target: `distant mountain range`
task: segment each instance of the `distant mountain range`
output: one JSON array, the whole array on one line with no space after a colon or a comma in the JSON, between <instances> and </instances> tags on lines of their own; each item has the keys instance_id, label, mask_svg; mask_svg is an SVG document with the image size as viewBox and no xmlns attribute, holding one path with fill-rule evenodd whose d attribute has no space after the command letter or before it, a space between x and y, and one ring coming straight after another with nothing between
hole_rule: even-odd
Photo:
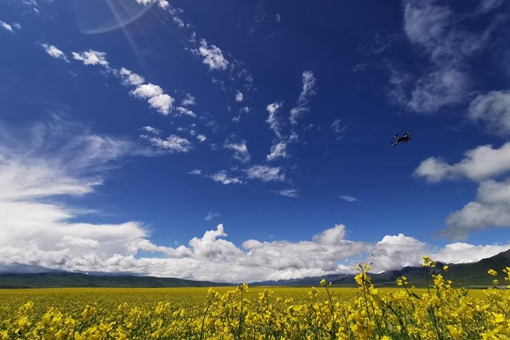
<instances>
[{"instance_id":1,"label":"distant mountain range","mask_svg":"<svg viewBox=\"0 0 510 340\"><path fill-rule=\"evenodd\" d=\"M219 283L204 281L197 281L172 278L145 277L141 276L104 274L96 273L92 275L76 273L48 271L44 273L0 273L0 288L27 288L50 287L147 287L204 287L234 285L227 283ZM446 279L450 279L454 282L454 286L460 286L470 288L484 287L491 286L493 278L486 273L490 269L495 269L500 273L506 267L510 267L510 249L492 257L484 259L476 263L462 264L448 264L449 272L442 272L443 263L438 262L436 268L432 269L433 273L441 272ZM378 274L371 274L372 282L378 287L391 287L396 286L395 280L401 276L406 276L409 284L418 287L423 287L427 285L424 267L406 267L400 270L390 271ZM356 286L353 274L338 274L319 277L313 277L290 280L268 281L258 282L249 284L253 286L318 286L321 279L325 279L332 282L336 286ZM500 276L500 284L505 285L504 279Z\"/></svg>"}]
</instances>

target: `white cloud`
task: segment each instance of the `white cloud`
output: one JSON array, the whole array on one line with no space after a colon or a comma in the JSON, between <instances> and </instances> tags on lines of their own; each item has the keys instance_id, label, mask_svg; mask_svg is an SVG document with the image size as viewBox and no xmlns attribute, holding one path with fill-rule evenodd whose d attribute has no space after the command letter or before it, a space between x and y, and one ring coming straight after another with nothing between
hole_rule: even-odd
<instances>
[{"instance_id":1,"label":"white cloud","mask_svg":"<svg viewBox=\"0 0 510 340\"><path fill-rule=\"evenodd\" d=\"M108 62L106 59L106 53L104 52L100 52L92 50L82 52L78 53L76 52L72 52L73 58L76 60L82 61L85 65L97 65L108 66Z\"/></svg>"},{"instance_id":2,"label":"white cloud","mask_svg":"<svg viewBox=\"0 0 510 340\"><path fill-rule=\"evenodd\" d=\"M242 102L244 97L243 95L244 94L238 91L235 96L236 103L237 102Z\"/></svg>"},{"instance_id":3,"label":"white cloud","mask_svg":"<svg viewBox=\"0 0 510 340\"><path fill-rule=\"evenodd\" d=\"M196 118L196 114L192 111L184 107L180 106L178 107L177 107L176 111L181 114L190 116Z\"/></svg>"},{"instance_id":4,"label":"white cloud","mask_svg":"<svg viewBox=\"0 0 510 340\"><path fill-rule=\"evenodd\" d=\"M12 32L10 33L14 33L14 31L11 25L10 25L5 22L0 20L0 27L1 27L6 30Z\"/></svg>"},{"instance_id":5,"label":"white cloud","mask_svg":"<svg viewBox=\"0 0 510 340\"><path fill-rule=\"evenodd\" d=\"M187 246L169 247L152 243L147 230L139 221L105 225L82 222L69 222L84 218L75 210L58 201L60 196L78 196L92 193L95 187L102 183L101 170L104 165L131 155L139 154L133 144L125 141L89 134L84 128L56 127L46 128L38 126L25 133L0 125L0 211L0 225L0 270L23 266L70 271L121 273L225 282L247 282L296 278L354 272L355 263L337 263L368 253L375 253L374 270L397 269L404 265L420 265L422 255L430 255L436 260L448 260L454 262L470 262L494 255L510 246L478 246L462 243L449 244L435 253L423 243L401 234L397 236L388 235L375 245L345 239L346 227L340 224L316 234L309 240L294 242L282 240L267 242L249 239L239 247L230 241L223 225L218 225L216 229L205 231L202 237L193 237ZM224 170L210 177L225 184L242 182L237 179L228 178ZM491 201L502 195L498 189L492 196L481 189L481 198ZM165 254L167 258L140 256L141 251ZM63 133L72 139L65 142L61 140ZM200 170L194 170L190 173L201 175Z\"/></svg>"},{"instance_id":6,"label":"white cloud","mask_svg":"<svg viewBox=\"0 0 510 340\"><path fill-rule=\"evenodd\" d=\"M196 137L201 143L206 141L207 139L207 137L206 136L202 134L198 134Z\"/></svg>"},{"instance_id":7,"label":"white cloud","mask_svg":"<svg viewBox=\"0 0 510 340\"><path fill-rule=\"evenodd\" d=\"M345 131L347 127L345 126L341 126L341 120L339 119L335 119L337 120L334 120L330 127L332 128L335 133L335 134L339 135L337 137L337 139L341 139L343 137L342 135L344 131Z\"/></svg>"},{"instance_id":8,"label":"white cloud","mask_svg":"<svg viewBox=\"0 0 510 340\"><path fill-rule=\"evenodd\" d=\"M197 175L201 175L202 173L200 169L195 169L191 170L188 174Z\"/></svg>"},{"instance_id":9,"label":"white cloud","mask_svg":"<svg viewBox=\"0 0 510 340\"><path fill-rule=\"evenodd\" d=\"M465 152L465 158L456 164L450 165L441 159L432 157L422 162L413 174L418 177L424 177L428 182L435 183L448 179L456 179L467 178L480 183L476 200L468 203L460 210L449 215L445 222L447 228L441 231L441 235L454 240L465 240L473 230L483 230L495 227L510 227L510 181L502 182L496 182L490 178L502 175L510 171L510 142L505 144L498 149L494 149L491 145L480 146L474 149Z\"/></svg>"},{"instance_id":10,"label":"white cloud","mask_svg":"<svg viewBox=\"0 0 510 340\"><path fill-rule=\"evenodd\" d=\"M72 270L95 263L91 260L102 259L106 260L116 255L129 257L136 254L140 242L147 241L148 231L138 222L127 222L119 224L95 224L75 221L83 218L84 210L73 208L65 204L61 198L67 196L80 196L92 193L95 187L102 184L104 171L114 162L128 156L143 154L132 142L91 134L85 127L75 124L65 123L60 120L55 120L50 123L35 125L25 131L18 131L3 124L0 130L0 189L2 193L0 197L0 224L4 227L0 231L0 268L21 265L36 266L53 269Z\"/></svg>"},{"instance_id":11,"label":"white cloud","mask_svg":"<svg viewBox=\"0 0 510 340\"><path fill-rule=\"evenodd\" d=\"M504 3L504 0L482 0L479 5L477 9L477 11L484 14L490 12L491 10L495 9Z\"/></svg>"},{"instance_id":12,"label":"white cloud","mask_svg":"<svg viewBox=\"0 0 510 340\"><path fill-rule=\"evenodd\" d=\"M167 151L171 153L186 153L192 150L193 146L191 142L185 138L181 138L173 134L166 138L168 139L164 139L157 137L153 137L145 135L142 135L141 138L148 140L151 144L163 150Z\"/></svg>"},{"instance_id":13,"label":"white cloud","mask_svg":"<svg viewBox=\"0 0 510 340\"><path fill-rule=\"evenodd\" d=\"M285 175L283 171L282 171L280 167L273 167L258 165L256 165L246 170L245 170L247 174L250 179L258 179L264 182L275 181L285 181Z\"/></svg>"},{"instance_id":14,"label":"white cloud","mask_svg":"<svg viewBox=\"0 0 510 340\"><path fill-rule=\"evenodd\" d=\"M348 202L354 202L359 201L359 199L355 197L347 195L339 195L337 196L344 200Z\"/></svg>"},{"instance_id":15,"label":"white cloud","mask_svg":"<svg viewBox=\"0 0 510 340\"><path fill-rule=\"evenodd\" d=\"M275 20L279 23L281 22L281 16L278 12L275 16Z\"/></svg>"},{"instance_id":16,"label":"white cloud","mask_svg":"<svg viewBox=\"0 0 510 340\"><path fill-rule=\"evenodd\" d=\"M132 91L132 94L136 97L142 98L145 99L151 98L162 94L163 92L162 88L160 86L149 83L150 84L147 84L139 85L136 89Z\"/></svg>"},{"instance_id":17,"label":"white cloud","mask_svg":"<svg viewBox=\"0 0 510 340\"><path fill-rule=\"evenodd\" d=\"M270 127L278 138L282 138L281 132L280 129L279 121L276 115L277 115L279 109L283 106L283 102L276 102L269 104L266 108L269 114L269 118L265 121L270 125Z\"/></svg>"},{"instance_id":18,"label":"white cloud","mask_svg":"<svg viewBox=\"0 0 510 340\"><path fill-rule=\"evenodd\" d=\"M170 5L168 1L166 0L158 0L158 6L162 8L162 9L166 9L169 8Z\"/></svg>"},{"instance_id":19,"label":"white cloud","mask_svg":"<svg viewBox=\"0 0 510 340\"><path fill-rule=\"evenodd\" d=\"M469 107L469 118L474 121L483 121L487 126L488 131L497 135L504 137L510 135L510 90L504 91L492 91L486 94L477 96L471 103Z\"/></svg>"},{"instance_id":20,"label":"white cloud","mask_svg":"<svg viewBox=\"0 0 510 340\"><path fill-rule=\"evenodd\" d=\"M219 182L225 185L234 184L241 184L245 183L241 180L235 177L229 177L226 171L224 170L219 171L219 172L209 176L206 176L210 178L214 181Z\"/></svg>"},{"instance_id":21,"label":"white cloud","mask_svg":"<svg viewBox=\"0 0 510 340\"><path fill-rule=\"evenodd\" d=\"M220 214L216 212L212 213L214 212L207 212L209 213L205 216L204 220L207 221L212 221L212 220L220 217Z\"/></svg>"},{"instance_id":22,"label":"white cloud","mask_svg":"<svg viewBox=\"0 0 510 340\"><path fill-rule=\"evenodd\" d=\"M496 227L510 227L510 180L503 182L497 182L493 180L487 180L479 184L476 200L467 204L460 210L449 215L444 223L448 226L445 230L441 231L441 235L454 240L465 240L473 230L484 230Z\"/></svg>"},{"instance_id":23,"label":"white cloud","mask_svg":"<svg viewBox=\"0 0 510 340\"><path fill-rule=\"evenodd\" d=\"M41 44L41 45L45 50L47 54L54 58L61 59L65 60L66 62L70 62L69 61L66 56L63 52L53 45L51 45L44 43L45 44Z\"/></svg>"},{"instance_id":24,"label":"white cloud","mask_svg":"<svg viewBox=\"0 0 510 340\"><path fill-rule=\"evenodd\" d=\"M225 70L229 64L228 60L224 58L222 51L217 46L213 45L208 46L207 40L202 39L200 43L200 47L194 52L200 55L203 59L202 60L204 64L208 65L210 70Z\"/></svg>"},{"instance_id":25,"label":"white cloud","mask_svg":"<svg viewBox=\"0 0 510 340\"><path fill-rule=\"evenodd\" d=\"M234 150L234 154L233 158L243 163L246 163L250 161L251 157L247 147L246 141L242 141L239 143L234 143L227 141L226 141L223 146L226 149Z\"/></svg>"},{"instance_id":26,"label":"white cloud","mask_svg":"<svg viewBox=\"0 0 510 340\"><path fill-rule=\"evenodd\" d=\"M328 229L319 234L315 235L313 238L313 242L323 245L336 245L341 243L344 241L345 231L345 227L343 224L339 224L332 228Z\"/></svg>"},{"instance_id":27,"label":"white cloud","mask_svg":"<svg viewBox=\"0 0 510 340\"><path fill-rule=\"evenodd\" d=\"M479 33L474 33L465 29L462 21L468 19L462 14L456 13L449 7L433 0L404 0L404 32L410 43L423 50L429 56L431 64L417 80L409 98L404 94L407 84L395 88L390 93L391 99L404 104L403 100L408 100L407 108L415 112L428 113L436 112L445 107L462 103L466 100L471 89L472 82L468 70L468 59L488 46L488 40L493 31L498 24L497 20ZM407 75L405 81L409 82Z\"/></svg>"},{"instance_id":28,"label":"white cloud","mask_svg":"<svg viewBox=\"0 0 510 340\"><path fill-rule=\"evenodd\" d=\"M407 266L418 266L423 263L422 256L425 255L432 255L426 244L412 237L405 236L404 234L400 234L396 235L388 235L376 244L374 248L370 250L367 262L371 263L372 271L377 273L378 272L392 270L397 270ZM442 259L432 256L434 260L439 261Z\"/></svg>"},{"instance_id":29,"label":"white cloud","mask_svg":"<svg viewBox=\"0 0 510 340\"><path fill-rule=\"evenodd\" d=\"M184 99L182 100L181 105L186 107L189 106L194 106L198 103L196 103L196 98L191 95L188 93Z\"/></svg>"},{"instance_id":30,"label":"white cloud","mask_svg":"<svg viewBox=\"0 0 510 340\"><path fill-rule=\"evenodd\" d=\"M155 108L159 112L163 114L163 115L167 115L172 107L173 99L172 97L166 94L161 94L156 96L149 99L148 102L149 103L151 107Z\"/></svg>"},{"instance_id":31,"label":"white cloud","mask_svg":"<svg viewBox=\"0 0 510 340\"><path fill-rule=\"evenodd\" d=\"M21 25L17 23L13 23L12 26L13 27L18 30L21 30L22 28L22 26Z\"/></svg>"},{"instance_id":32,"label":"white cloud","mask_svg":"<svg viewBox=\"0 0 510 340\"><path fill-rule=\"evenodd\" d=\"M441 108L449 105L458 104L464 101L468 92L470 81L468 74L449 65L432 71L417 81L415 89L411 93L411 99L408 104L408 107L415 112L434 112Z\"/></svg>"},{"instance_id":33,"label":"white cloud","mask_svg":"<svg viewBox=\"0 0 510 340\"><path fill-rule=\"evenodd\" d=\"M145 126L141 128L143 129L141 130L143 130L150 133L157 135L159 135L161 134L161 130L158 129L151 126Z\"/></svg>"},{"instance_id":34,"label":"white cloud","mask_svg":"<svg viewBox=\"0 0 510 340\"><path fill-rule=\"evenodd\" d=\"M296 124L296 119L304 113L310 111L308 106L310 98L316 93L316 80L314 76L312 71L304 71L302 75L303 88L298 100L297 104L298 105L291 109L291 113L290 120L292 124Z\"/></svg>"},{"instance_id":35,"label":"white cloud","mask_svg":"<svg viewBox=\"0 0 510 340\"><path fill-rule=\"evenodd\" d=\"M162 89L160 86L149 83L149 84L138 85L135 90L131 91L132 95L138 98L148 99L148 103L149 103L151 107L157 109L157 111L164 115L168 115L173 104L174 100L172 97L167 94L164 94Z\"/></svg>"},{"instance_id":36,"label":"white cloud","mask_svg":"<svg viewBox=\"0 0 510 340\"><path fill-rule=\"evenodd\" d=\"M284 142L278 142L271 147L271 152L266 157L267 161L271 161L280 158L288 158L289 156L286 151L287 144Z\"/></svg>"},{"instance_id":37,"label":"white cloud","mask_svg":"<svg viewBox=\"0 0 510 340\"><path fill-rule=\"evenodd\" d=\"M144 77L133 72L125 68L121 68L120 72L119 73L122 77L124 81L124 84L129 85L135 86L143 84L145 81Z\"/></svg>"},{"instance_id":38,"label":"white cloud","mask_svg":"<svg viewBox=\"0 0 510 340\"><path fill-rule=\"evenodd\" d=\"M293 198L297 198L298 196L298 190L296 189L283 189L285 190L275 191L276 194L287 197Z\"/></svg>"},{"instance_id":39,"label":"white cloud","mask_svg":"<svg viewBox=\"0 0 510 340\"><path fill-rule=\"evenodd\" d=\"M446 179L454 179L467 178L476 181L482 181L510 171L510 141L498 149L494 149L491 145L480 146L474 149L466 151L464 154L465 158L458 163L453 165L448 164L440 158L431 157L422 162L414 172L415 176L419 177L423 177L429 182L436 183Z\"/></svg>"}]
</instances>

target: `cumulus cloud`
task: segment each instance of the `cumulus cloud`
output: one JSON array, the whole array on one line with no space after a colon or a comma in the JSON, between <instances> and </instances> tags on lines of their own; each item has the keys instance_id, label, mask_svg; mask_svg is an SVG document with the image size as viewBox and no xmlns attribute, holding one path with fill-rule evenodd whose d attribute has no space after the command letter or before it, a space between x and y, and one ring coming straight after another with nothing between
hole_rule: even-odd
<instances>
[{"instance_id":1,"label":"cumulus cloud","mask_svg":"<svg viewBox=\"0 0 510 340\"><path fill-rule=\"evenodd\" d=\"M196 175L201 175L202 173L200 169L194 169L190 171L189 174Z\"/></svg>"},{"instance_id":2,"label":"cumulus cloud","mask_svg":"<svg viewBox=\"0 0 510 340\"><path fill-rule=\"evenodd\" d=\"M283 142L279 142L275 144L271 147L270 155L269 153L266 157L267 161L271 161L280 158L288 158L289 156L286 151L287 145L287 143Z\"/></svg>"},{"instance_id":3,"label":"cumulus cloud","mask_svg":"<svg viewBox=\"0 0 510 340\"><path fill-rule=\"evenodd\" d=\"M130 142L92 134L82 127L37 126L27 131L20 132L1 124L0 129L0 200L0 225L0 270L23 266L37 270L57 270L90 272L121 273L225 282L246 282L288 279L354 272L354 265L347 259L369 253L377 255L373 266L376 270L397 269L403 265L419 265L422 255L430 255L432 250L422 243L405 235L387 236L375 245L346 239L346 227L340 224L311 236L311 240L292 242L284 240L266 242L250 239L238 246L230 241L223 225L219 224L215 229L205 231L201 237L192 237L188 244L174 248L152 242L148 231L142 223L130 221L117 224L95 224L86 222L78 209L67 206L61 197L90 195L103 181L102 173L108 164L130 156L144 154ZM478 246L462 243L453 243L433 253L433 259L451 262L470 262L494 255L510 246ZM225 170L210 177L225 184L241 182L227 176ZM190 172L199 176L202 171L195 169ZM165 255L152 257L147 252ZM215 213L211 212L206 216L214 217Z\"/></svg>"},{"instance_id":4,"label":"cumulus cloud","mask_svg":"<svg viewBox=\"0 0 510 340\"><path fill-rule=\"evenodd\" d=\"M172 153L186 153L192 150L193 146L191 142L185 138L179 137L173 134L164 139L157 137L145 135L141 135L141 138L148 140L152 145L162 150Z\"/></svg>"},{"instance_id":5,"label":"cumulus cloud","mask_svg":"<svg viewBox=\"0 0 510 340\"><path fill-rule=\"evenodd\" d=\"M229 61L223 56L221 49L214 45L209 46L206 40L202 39L200 42L200 45L198 49L193 52L197 54L202 57L202 62L208 66L210 70L226 70L228 65L229 65Z\"/></svg>"},{"instance_id":6,"label":"cumulus cloud","mask_svg":"<svg viewBox=\"0 0 510 340\"><path fill-rule=\"evenodd\" d=\"M431 255L430 252L425 243L421 242L414 238L406 236L402 233L397 235L386 235L381 241L377 242L374 248L370 250L370 254L367 260L371 265L373 272L379 272L399 269L408 266L417 266L423 263L422 256L425 255ZM440 261L442 258L432 257L435 261Z\"/></svg>"},{"instance_id":7,"label":"cumulus cloud","mask_svg":"<svg viewBox=\"0 0 510 340\"><path fill-rule=\"evenodd\" d=\"M65 60L66 62L70 62L69 61L66 56L63 52L53 45L50 45L46 43L41 44L41 45L45 50L47 54L54 58L61 59Z\"/></svg>"},{"instance_id":8,"label":"cumulus cloud","mask_svg":"<svg viewBox=\"0 0 510 340\"><path fill-rule=\"evenodd\" d=\"M465 152L465 158L458 163L451 165L440 159L432 157L422 162L414 172L415 176L424 178L431 183L436 183L448 179L452 180L466 178L480 183L476 199L468 203L461 209L449 215L445 221L447 228L438 233L442 236L455 240L465 240L473 230L483 230L498 227L510 227L510 182L495 182L492 178L510 172L510 142L505 144L498 149L494 149L491 145L480 146L474 149Z\"/></svg>"},{"instance_id":9,"label":"cumulus cloud","mask_svg":"<svg viewBox=\"0 0 510 340\"><path fill-rule=\"evenodd\" d=\"M129 85L136 86L143 84L145 81L144 77L133 72L125 68L121 68L119 72L120 76L123 78L124 82L125 85Z\"/></svg>"},{"instance_id":10,"label":"cumulus cloud","mask_svg":"<svg viewBox=\"0 0 510 340\"><path fill-rule=\"evenodd\" d=\"M479 184L476 200L467 204L460 210L449 215L445 222L447 228L439 234L453 240L463 240L467 239L471 231L478 230L484 230L496 227L510 227L510 179L503 182L499 182L492 180L487 180Z\"/></svg>"},{"instance_id":11,"label":"cumulus cloud","mask_svg":"<svg viewBox=\"0 0 510 340\"><path fill-rule=\"evenodd\" d=\"M150 133L157 135L159 135L161 134L161 130L158 129L151 126L145 126L141 128L143 129L141 130L143 130Z\"/></svg>"},{"instance_id":12,"label":"cumulus cloud","mask_svg":"<svg viewBox=\"0 0 510 340\"><path fill-rule=\"evenodd\" d=\"M221 183L224 185L235 184L243 184L244 182L238 178L234 177L229 177L226 170L222 170L212 175L206 177L210 177L213 181Z\"/></svg>"},{"instance_id":13,"label":"cumulus cloud","mask_svg":"<svg viewBox=\"0 0 510 340\"><path fill-rule=\"evenodd\" d=\"M504 137L510 136L510 90L505 91L492 91L486 94L477 96L470 104L468 112L469 112L469 118L474 121L486 123L488 132Z\"/></svg>"},{"instance_id":14,"label":"cumulus cloud","mask_svg":"<svg viewBox=\"0 0 510 340\"><path fill-rule=\"evenodd\" d=\"M88 51L81 52L77 53L78 52L72 52L73 58L76 60L81 61L86 65L95 65L108 66L109 64L107 60L106 59L106 53L92 50L88 50Z\"/></svg>"},{"instance_id":15,"label":"cumulus cloud","mask_svg":"<svg viewBox=\"0 0 510 340\"><path fill-rule=\"evenodd\" d=\"M257 179L263 182L276 181L285 181L285 174L280 167L272 167L260 165L256 165L246 170L245 169L248 178L253 179Z\"/></svg>"},{"instance_id":16,"label":"cumulus cloud","mask_svg":"<svg viewBox=\"0 0 510 340\"><path fill-rule=\"evenodd\" d=\"M0 224L5 227L0 230L0 268L16 265L36 266L50 269L79 270L81 266L94 265L93 258L106 260L114 256L133 256L138 251L140 242L147 241L148 233L141 223L135 222L127 222L119 224L96 224L84 222L76 222L85 210L67 206L61 198L71 196L82 196L92 193L96 187L102 184L104 171L111 167L112 163L129 156L134 156L144 154L137 146L128 141L95 135L82 126L56 121L45 124L38 124L29 128L25 131L19 131L2 123L0 130L0 189L3 193L0 197Z\"/></svg>"},{"instance_id":17,"label":"cumulus cloud","mask_svg":"<svg viewBox=\"0 0 510 340\"><path fill-rule=\"evenodd\" d=\"M184 99L182 100L181 105L185 107L191 106L195 106L197 104L196 102L196 98L192 96L192 95L188 93Z\"/></svg>"},{"instance_id":18,"label":"cumulus cloud","mask_svg":"<svg viewBox=\"0 0 510 340\"><path fill-rule=\"evenodd\" d=\"M0 27L1 27L6 30L12 33L14 33L13 27L5 22L0 20Z\"/></svg>"},{"instance_id":19,"label":"cumulus cloud","mask_svg":"<svg viewBox=\"0 0 510 340\"><path fill-rule=\"evenodd\" d=\"M235 96L236 103L237 102L242 102L244 97L243 95L244 94L238 91Z\"/></svg>"},{"instance_id":20,"label":"cumulus cloud","mask_svg":"<svg viewBox=\"0 0 510 340\"><path fill-rule=\"evenodd\" d=\"M465 158L458 163L450 165L440 158L433 157L429 158L422 162L414 172L415 176L424 178L429 182L436 183L446 179L454 179L467 178L476 181L482 181L510 171L510 142L503 144L499 149L494 149L492 145L488 145L480 146L474 149L466 151L464 154Z\"/></svg>"},{"instance_id":21,"label":"cumulus cloud","mask_svg":"<svg viewBox=\"0 0 510 340\"><path fill-rule=\"evenodd\" d=\"M145 99L147 99L151 107L156 109L159 112L164 115L168 115L173 104L174 100L172 97L167 94L165 94L160 86L149 83L148 84L138 85L135 90L131 91L131 94L135 97Z\"/></svg>"},{"instance_id":22,"label":"cumulus cloud","mask_svg":"<svg viewBox=\"0 0 510 340\"><path fill-rule=\"evenodd\" d=\"M296 189L283 189L285 190L275 191L273 192L275 193L282 196L293 198L298 198L298 190Z\"/></svg>"},{"instance_id":23,"label":"cumulus cloud","mask_svg":"<svg viewBox=\"0 0 510 340\"><path fill-rule=\"evenodd\" d=\"M247 147L246 141L242 141L239 143L234 143L227 141L226 141L223 146L225 149L229 149L234 151L234 159L235 159L243 163L246 163L250 161L251 157Z\"/></svg>"},{"instance_id":24,"label":"cumulus cloud","mask_svg":"<svg viewBox=\"0 0 510 340\"><path fill-rule=\"evenodd\" d=\"M214 213L210 211L204 218L205 221L212 221L212 220L220 217L220 214L216 212L214 212Z\"/></svg>"},{"instance_id":25,"label":"cumulus cloud","mask_svg":"<svg viewBox=\"0 0 510 340\"><path fill-rule=\"evenodd\" d=\"M198 134L196 137L201 143L206 141L207 139L207 137L206 136L202 134Z\"/></svg>"},{"instance_id":26,"label":"cumulus cloud","mask_svg":"<svg viewBox=\"0 0 510 340\"><path fill-rule=\"evenodd\" d=\"M190 116L196 118L196 114L191 110L181 106L180 106L178 107L177 107L176 111L181 114Z\"/></svg>"},{"instance_id":27,"label":"cumulus cloud","mask_svg":"<svg viewBox=\"0 0 510 340\"><path fill-rule=\"evenodd\" d=\"M304 71L302 75L302 80L303 84L302 91L297 102L297 105L291 109L291 113L290 120L293 125L297 123L296 119L304 113L309 111L309 107L308 107L310 99L316 92L316 80L312 71Z\"/></svg>"}]
</instances>

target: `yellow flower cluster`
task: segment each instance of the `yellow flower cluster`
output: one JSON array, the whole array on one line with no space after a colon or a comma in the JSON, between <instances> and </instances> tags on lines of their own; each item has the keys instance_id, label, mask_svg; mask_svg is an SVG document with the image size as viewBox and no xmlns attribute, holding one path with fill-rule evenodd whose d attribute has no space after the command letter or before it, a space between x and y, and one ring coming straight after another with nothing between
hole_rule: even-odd
<instances>
[{"instance_id":1,"label":"yellow flower cluster","mask_svg":"<svg viewBox=\"0 0 510 340\"><path fill-rule=\"evenodd\" d=\"M22 290L0 291L0 340L62 339L89 340L124 339L129 340L174 339L344 339L388 340L401 339L510 339L510 296L506 290L491 288L478 293L452 287L452 282L439 274L432 275L433 290L408 289L407 277L401 276L396 283L404 289L376 289L371 282L368 264L358 266L359 274L355 277L359 287L355 289L333 287L326 279L319 282L322 288L310 290L308 295L300 288L253 288L243 283L235 287L203 289L199 288L157 289L126 289ZM505 280L510 282L510 267L504 269ZM424 265L430 267L435 263L428 258ZM497 276L496 271L490 271L490 275Z\"/></svg>"}]
</instances>

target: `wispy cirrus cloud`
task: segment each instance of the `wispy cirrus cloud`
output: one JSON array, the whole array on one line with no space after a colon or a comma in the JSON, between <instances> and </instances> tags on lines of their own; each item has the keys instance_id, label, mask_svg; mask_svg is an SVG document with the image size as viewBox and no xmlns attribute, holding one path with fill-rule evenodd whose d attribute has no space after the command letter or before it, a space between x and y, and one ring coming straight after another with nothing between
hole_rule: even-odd
<instances>
[{"instance_id":1,"label":"wispy cirrus cloud","mask_svg":"<svg viewBox=\"0 0 510 340\"><path fill-rule=\"evenodd\" d=\"M277 114L279 110L283 105L283 102L277 102L279 101L268 104L266 110L268 111L269 115L266 121L274 132L275 134L278 138L282 138L280 123Z\"/></svg>"},{"instance_id":2,"label":"wispy cirrus cloud","mask_svg":"<svg viewBox=\"0 0 510 340\"><path fill-rule=\"evenodd\" d=\"M316 85L316 80L312 71L308 70L303 72L302 76L302 80L303 86L296 106L291 109L290 114L290 121L293 125L297 123L297 118L303 114L309 111L309 104L310 98L317 92Z\"/></svg>"},{"instance_id":3,"label":"wispy cirrus cloud","mask_svg":"<svg viewBox=\"0 0 510 340\"><path fill-rule=\"evenodd\" d=\"M285 174L280 167L273 167L261 165L256 165L249 168L245 170L245 171L249 179L257 179L263 182L267 182L274 181L281 182L286 180Z\"/></svg>"},{"instance_id":4,"label":"wispy cirrus cloud","mask_svg":"<svg viewBox=\"0 0 510 340\"><path fill-rule=\"evenodd\" d=\"M219 213L210 211L204 218L205 221L211 221L215 219L220 217L220 214Z\"/></svg>"},{"instance_id":5,"label":"wispy cirrus cloud","mask_svg":"<svg viewBox=\"0 0 510 340\"><path fill-rule=\"evenodd\" d=\"M171 153L186 153L193 150L193 146L191 142L185 138L180 137L174 134L173 134L164 139L155 136L141 135L140 137L150 142L154 146L160 150L165 151Z\"/></svg>"},{"instance_id":6,"label":"wispy cirrus cloud","mask_svg":"<svg viewBox=\"0 0 510 340\"><path fill-rule=\"evenodd\" d=\"M359 201L359 199L355 197L348 195L336 195L340 198L348 202L355 202Z\"/></svg>"},{"instance_id":7,"label":"wispy cirrus cloud","mask_svg":"<svg viewBox=\"0 0 510 340\"><path fill-rule=\"evenodd\" d=\"M283 189L285 190L274 191L272 192L278 195L293 198L297 198L299 197L298 193L298 189Z\"/></svg>"},{"instance_id":8,"label":"wispy cirrus cloud","mask_svg":"<svg viewBox=\"0 0 510 340\"><path fill-rule=\"evenodd\" d=\"M229 149L234 151L234 159L235 159L243 163L246 163L250 161L251 157L251 156L248 150L246 141L242 141L238 143L234 143L227 140L224 144L223 146L225 149Z\"/></svg>"},{"instance_id":9,"label":"wispy cirrus cloud","mask_svg":"<svg viewBox=\"0 0 510 340\"><path fill-rule=\"evenodd\" d=\"M289 156L286 149L287 149L287 143L285 142L278 142L271 147L270 154L267 155L266 158L267 161L272 161L281 158L288 158Z\"/></svg>"},{"instance_id":10,"label":"wispy cirrus cloud","mask_svg":"<svg viewBox=\"0 0 510 340\"><path fill-rule=\"evenodd\" d=\"M341 124L341 120L339 119L335 119L331 125L331 128L337 136L336 139L338 140L342 138L343 138L343 133L347 128L347 126L342 126Z\"/></svg>"},{"instance_id":11,"label":"wispy cirrus cloud","mask_svg":"<svg viewBox=\"0 0 510 340\"><path fill-rule=\"evenodd\" d=\"M243 184L244 182L240 179L236 177L230 177L228 174L226 170L222 170L210 176L206 176L213 180L213 181L221 183L224 185L235 184Z\"/></svg>"}]
</instances>

